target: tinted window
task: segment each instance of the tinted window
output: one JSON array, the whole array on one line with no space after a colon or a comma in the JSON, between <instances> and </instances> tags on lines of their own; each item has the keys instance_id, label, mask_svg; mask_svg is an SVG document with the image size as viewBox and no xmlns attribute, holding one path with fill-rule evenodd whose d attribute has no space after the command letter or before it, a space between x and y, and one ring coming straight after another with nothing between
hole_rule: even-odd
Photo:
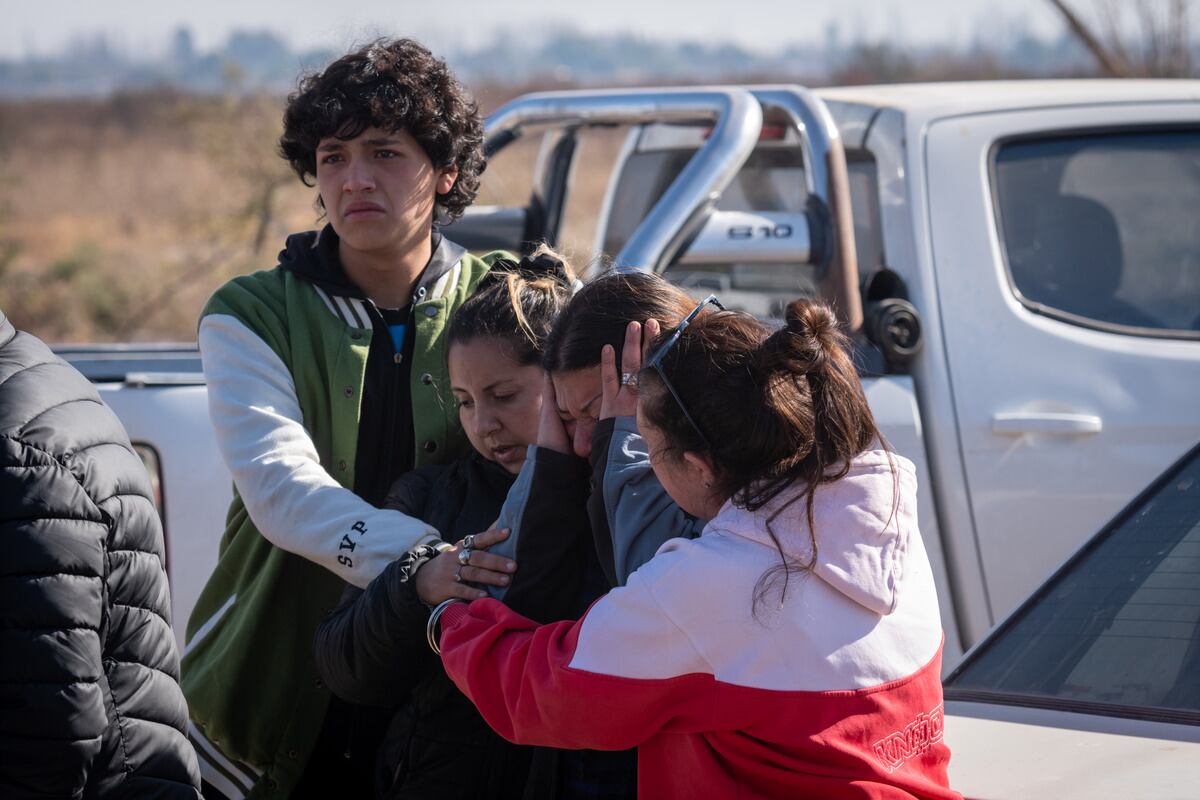
<instances>
[{"instance_id":1,"label":"tinted window","mask_svg":"<svg viewBox=\"0 0 1200 800\"><path fill-rule=\"evenodd\" d=\"M608 224L603 243L603 252L610 256L616 256L656 203L694 155L695 149L682 150L667 150L633 153L625 162L610 206Z\"/></svg>"},{"instance_id":2,"label":"tinted window","mask_svg":"<svg viewBox=\"0 0 1200 800\"><path fill-rule=\"evenodd\" d=\"M882 223L879 206L878 175L876 164L871 154L865 151L847 151L847 166L857 259L860 275L867 275L884 266L882 234Z\"/></svg>"},{"instance_id":3,"label":"tinted window","mask_svg":"<svg viewBox=\"0 0 1200 800\"><path fill-rule=\"evenodd\" d=\"M1200 331L1200 224L1196 224L1200 200L1200 133L1192 131L1162 131L1111 135L1082 136L1008 143L998 150L995 161L995 181L1001 231L1013 283L1024 301L1035 309L1071 319L1138 328L1192 332Z\"/></svg>"},{"instance_id":4,"label":"tinted window","mask_svg":"<svg viewBox=\"0 0 1200 800\"><path fill-rule=\"evenodd\" d=\"M958 689L1032 698L1051 698L1069 703L1108 704L1200 713L1200 448L1088 545L958 669L947 682L948 696Z\"/></svg>"}]
</instances>

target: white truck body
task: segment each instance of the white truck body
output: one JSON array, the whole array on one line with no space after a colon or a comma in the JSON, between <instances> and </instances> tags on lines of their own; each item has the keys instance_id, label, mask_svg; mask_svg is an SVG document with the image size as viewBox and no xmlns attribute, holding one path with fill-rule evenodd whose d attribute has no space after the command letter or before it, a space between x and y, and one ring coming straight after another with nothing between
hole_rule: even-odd
<instances>
[{"instance_id":1,"label":"white truck body","mask_svg":"<svg viewBox=\"0 0 1200 800\"><path fill-rule=\"evenodd\" d=\"M1184 800L1194 797L1200 774L1200 728L1194 725L1098 716L1032 707L946 702L945 738L952 750L949 774L951 786L966 798L1021 798L1025 800L1060 798L1087 798L1091 800L1125 800L1143 798Z\"/></svg>"},{"instance_id":2,"label":"white truck body","mask_svg":"<svg viewBox=\"0 0 1200 800\"><path fill-rule=\"evenodd\" d=\"M209 416L204 383L194 380L188 384L141 385L110 382L96 384L103 399L117 412L134 444L153 448L156 459L167 555L167 568L172 600L172 623L182 653L187 619L216 564L218 548L232 496L232 478L219 453Z\"/></svg>"}]
</instances>

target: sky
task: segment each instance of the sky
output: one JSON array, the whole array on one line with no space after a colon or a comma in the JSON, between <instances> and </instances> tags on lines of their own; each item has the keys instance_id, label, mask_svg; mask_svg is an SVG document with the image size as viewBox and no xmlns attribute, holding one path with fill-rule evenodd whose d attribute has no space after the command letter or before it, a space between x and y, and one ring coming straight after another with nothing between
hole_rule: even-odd
<instances>
[{"instance_id":1,"label":"sky","mask_svg":"<svg viewBox=\"0 0 1200 800\"><path fill-rule=\"evenodd\" d=\"M415 36L436 49L450 49L456 44L476 48L505 28L510 38L565 27L589 33L631 32L653 39L732 43L775 50L788 44L823 41L831 24L836 24L842 40L889 41L898 45L967 44L982 31L1008 31L1018 27L1045 38L1056 36L1063 26L1047 0L765 0L584 0L322 0L74 0L0 0L0 59L57 54L74 42L102 31L111 42L127 52L162 53L172 32L183 24L190 28L199 51L221 44L232 29L266 29L283 36L293 47L343 49L372 37L386 34ZM1076 8L1089 9L1091 0L1076 0Z\"/></svg>"}]
</instances>

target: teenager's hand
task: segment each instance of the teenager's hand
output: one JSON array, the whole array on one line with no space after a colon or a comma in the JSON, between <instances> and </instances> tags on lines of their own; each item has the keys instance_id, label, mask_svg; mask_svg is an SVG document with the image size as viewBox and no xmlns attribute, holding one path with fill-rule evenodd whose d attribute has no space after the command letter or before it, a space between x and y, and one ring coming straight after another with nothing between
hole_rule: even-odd
<instances>
[{"instance_id":1,"label":"teenager's hand","mask_svg":"<svg viewBox=\"0 0 1200 800\"><path fill-rule=\"evenodd\" d=\"M556 396L553 382L548 373L543 378L542 403L539 418L539 424L536 445L565 454L572 454L571 442L563 422L558 415Z\"/></svg>"},{"instance_id":2,"label":"teenager's hand","mask_svg":"<svg viewBox=\"0 0 1200 800\"><path fill-rule=\"evenodd\" d=\"M493 528L485 532L475 535L468 563L464 566L459 560L459 553L462 549L462 542L457 543L454 548L433 558L418 569L415 578L417 594L425 604L432 606L451 598L470 600L486 597L488 593L471 584L481 584L501 587L509 584L511 575L517 568L516 563L504 557L486 552L486 548L506 539L509 534L509 530Z\"/></svg>"},{"instance_id":3,"label":"teenager's hand","mask_svg":"<svg viewBox=\"0 0 1200 800\"><path fill-rule=\"evenodd\" d=\"M599 418L604 419L621 416L632 416L636 415L637 395L636 379L644 359L645 350L658 334L659 326L656 320L650 319L643 325L635 321L628 324L622 351L621 364L622 373L633 377L634 383L622 384L616 368L615 349L610 345L604 345L601 355L602 396Z\"/></svg>"}]
</instances>

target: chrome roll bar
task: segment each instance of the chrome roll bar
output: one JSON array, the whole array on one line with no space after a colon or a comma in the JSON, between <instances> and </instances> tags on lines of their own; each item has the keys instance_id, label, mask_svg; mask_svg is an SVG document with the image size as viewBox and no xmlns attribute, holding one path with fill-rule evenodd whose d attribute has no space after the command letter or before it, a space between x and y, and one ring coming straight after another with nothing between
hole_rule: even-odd
<instances>
[{"instance_id":1,"label":"chrome roll bar","mask_svg":"<svg viewBox=\"0 0 1200 800\"><path fill-rule=\"evenodd\" d=\"M498 109L486 122L484 151L495 152L516 138L524 127L535 125L569 125L594 126L664 122L713 124L709 138L639 225L613 262L617 269L640 269L659 272L669 263L688 236L703 222L703 217L743 165L757 143L762 123L762 106L745 89L722 87L698 87L694 88L541 93L524 96Z\"/></svg>"},{"instance_id":2,"label":"chrome roll bar","mask_svg":"<svg viewBox=\"0 0 1200 800\"><path fill-rule=\"evenodd\" d=\"M705 142L642 221L615 258L614 267L660 272L669 265L682 245L700 230L708 213L758 144L764 113L781 115L800 135L813 226L810 236L812 262L822 267L822 295L832 301L850 332L862 328L862 311L845 154L837 127L823 102L809 90L795 85L768 85L749 88L724 87L546 92L523 96L499 108L486 122L484 149L490 155L514 141L526 127L538 125L565 127L672 123L713 125Z\"/></svg>"},{"instance_id":3,"label":"chrome roll bar","mask_svg":"<svg viewBox=\"0 0 1200 800\"><path fill-rule=\"evenodd\" d=\"M809 196L818 202L816 221L824 230L820 247L814 246L815 263L824 267L821 287L823 296L832 301L838 314L852 333L862 327L863 317L845 153L839 132L825 104L808 89L795 85L751 86L752 95L763 105L764 112L776 111L786 116L799 135L805 164L806 183Z\"/></svg>"}]
</instances>

